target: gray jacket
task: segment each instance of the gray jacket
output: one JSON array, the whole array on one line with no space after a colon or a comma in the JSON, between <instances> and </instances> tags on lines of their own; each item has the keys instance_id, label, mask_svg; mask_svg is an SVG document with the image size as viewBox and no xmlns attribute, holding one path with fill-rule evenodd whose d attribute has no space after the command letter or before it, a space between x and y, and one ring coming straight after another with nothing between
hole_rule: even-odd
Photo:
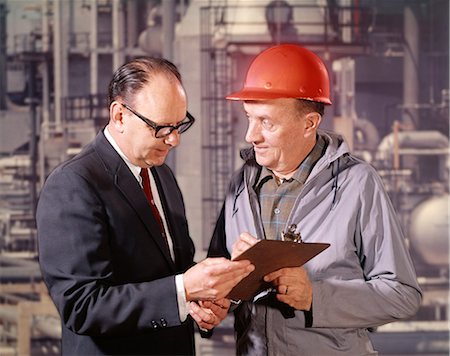
<instances>
[{"instance_id":1,"label":"gray jacket","mask_svg":"<svg viewBox=\"0 0 450 356\"><path fill-rule=\"evenodd\" d=\"M391 203L375 170L368 164L350 155L347 146L341 137L331 133L319 132L329 144L326 151L314 167L295 203L286 227L295 222L304 242L326 242L332 244L329 248L311 260L305 266L313 286L312 327L305 327L305 312L292 310L290 318L283 311L284 307L264 299L254 303L244 301L235 311L235 324L238 354L261 355L331 355L335 354L356 355L376 354L368 337L368 329L394 321L409 318L417 312L422 296L400 226ZM233 244L241 232L248 232L260 239L264 238L258 199L253 187L261 170L254 158L253 149L241 152L246 164L234 175L210 247L209 256L230 256Z\"/></svg>"}]
</instances>

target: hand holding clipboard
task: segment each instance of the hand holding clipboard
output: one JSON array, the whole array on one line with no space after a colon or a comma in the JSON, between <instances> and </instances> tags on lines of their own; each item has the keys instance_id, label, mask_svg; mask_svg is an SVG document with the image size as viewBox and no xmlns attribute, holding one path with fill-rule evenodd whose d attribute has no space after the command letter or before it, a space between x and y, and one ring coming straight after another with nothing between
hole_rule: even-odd
<instances>
[{"instance_id":1,"label":"hand holding clipboard","mask_svg":"<svg viewBox=\"0 0 450 356\"><path fill-rule=\"evenodd\" d=\"M238 256L232 260L248 260L255 266L255 270L234 287L226 297L231 299L250 300L260 292L270 287L270 284L264 282L263 277L268 274L279 269L289 267L299 267L330 246L328 243L301 243L288 241L270 240L261 240Z\"/></svg>"}]
</instances>

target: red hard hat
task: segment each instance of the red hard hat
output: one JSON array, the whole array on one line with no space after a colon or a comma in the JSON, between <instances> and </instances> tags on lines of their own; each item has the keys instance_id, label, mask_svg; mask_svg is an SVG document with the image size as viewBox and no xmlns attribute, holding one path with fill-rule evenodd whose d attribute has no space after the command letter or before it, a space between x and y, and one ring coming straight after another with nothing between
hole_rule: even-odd
<instances>
[{"instance_id":1,"label":"red hard hat","mask_svg":"<svg viewBox=\"0 0 450 356\"><path fill-rule=\"evenodd\" d=\"M252 62L248 70L244 86L240 91L229 94L226 98L232 100L260 100L282 98L296 98L319 102L326 104L331 104L329 80L328 73L324 64L318 56L309 50L300 46L291 44L285 44L272 47L262 52Z\"/></svg>"}]
</instances>

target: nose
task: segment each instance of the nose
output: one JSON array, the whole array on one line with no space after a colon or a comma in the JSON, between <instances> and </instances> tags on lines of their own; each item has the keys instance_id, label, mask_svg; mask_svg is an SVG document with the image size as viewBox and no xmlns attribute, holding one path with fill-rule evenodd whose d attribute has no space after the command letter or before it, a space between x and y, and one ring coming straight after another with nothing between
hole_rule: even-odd
<instances>
[{"instance_id":1,"label":"nose","mask_svg":"<svg viewBox=\"0 0 450 356\"><path fill-rule=\"evenodd\" d=\"M173 130L169 135L165 137L164 142L168 145L172 146L173 147L177 146L180 142L180 135L178 131L179 130Z\"/></svg>"},{"instance_id":2,"label":"nose","mask_svg":"<svg viewBox=\"0 0 450 356\"><path fill-rule=\"evenodd\" d=\"M257 142L257 141L261 139L261 135L260 126L257 121L258 120L249 120L249 122L247 130L245 137L246 142L251 143Z\"/></svg>"}]
</instances>

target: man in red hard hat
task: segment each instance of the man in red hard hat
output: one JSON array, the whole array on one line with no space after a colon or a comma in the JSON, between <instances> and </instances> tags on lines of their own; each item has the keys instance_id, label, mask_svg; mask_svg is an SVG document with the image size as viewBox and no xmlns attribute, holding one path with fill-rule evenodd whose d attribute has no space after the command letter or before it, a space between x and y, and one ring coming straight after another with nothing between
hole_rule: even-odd
<instances>
[{"instance_id":1,"label":"man in red hard hat","mask_svg":"<svg viewBox=\"0 0 450 356\"><path fill-rule=\"evenodd\" d=\"M249 122L245 139L252 147L241 151L244 165L233 177L209 249L209 256L235 257L262 239L280 240L289 235L306 242L329 242L330 247L301 267L279 269L265 276L264 280L273 287L246 301L239 301L234 311L238 355L361 355L376 354L368 335L368 329L396 320L409 318L417 312L422 296L400 226L388 197L376 172L370 165L352 156L342 137L333 133L319 130L325 105L331 105L328 72L319 57L307 49L296 45L278 45L264 51L255 58L248 71L244 86L240 91L228 95L226 99L242 101Z\"/></svg>"}]
</instances>

